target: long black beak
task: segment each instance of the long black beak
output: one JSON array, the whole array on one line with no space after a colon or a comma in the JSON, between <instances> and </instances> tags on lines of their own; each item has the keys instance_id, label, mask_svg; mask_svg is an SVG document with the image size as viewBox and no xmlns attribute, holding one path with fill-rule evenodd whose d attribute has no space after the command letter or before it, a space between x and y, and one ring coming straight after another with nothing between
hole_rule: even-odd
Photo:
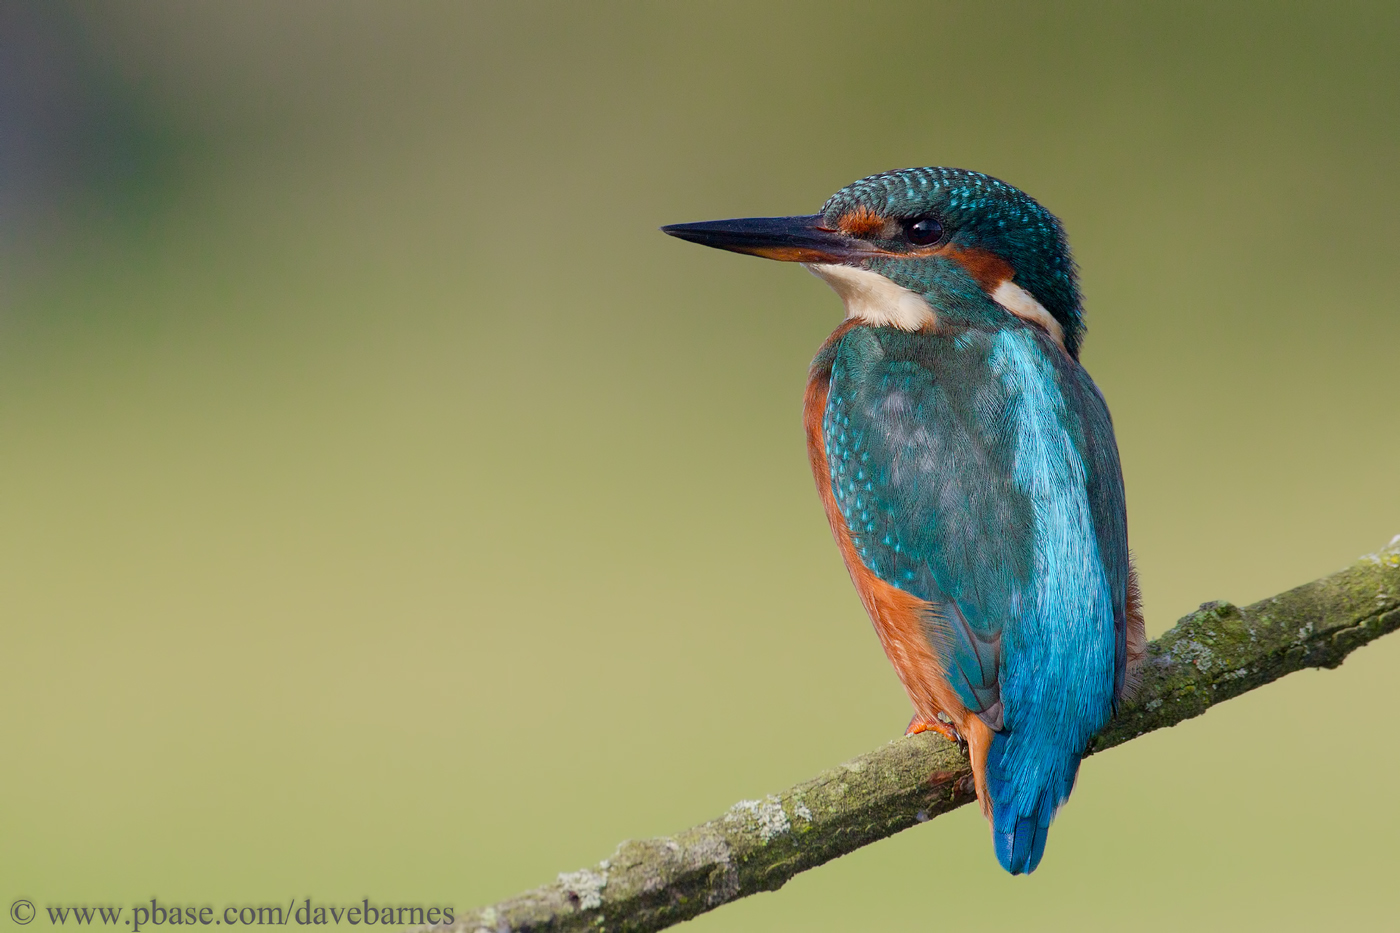
<instances>
[{"instance_id":1,"label":"long black beak","mask_svg":"<svg viewBox=\"0 0 1400 933\"><path fill-rule=\"evenodd\" d=\"M871 252L869 244L822 225L822 215L770 218L748 218L670 225L661 228L662 232L701 245L783 261L810 263L841 263L850 261Z\"/></svg>"}]
</instances>

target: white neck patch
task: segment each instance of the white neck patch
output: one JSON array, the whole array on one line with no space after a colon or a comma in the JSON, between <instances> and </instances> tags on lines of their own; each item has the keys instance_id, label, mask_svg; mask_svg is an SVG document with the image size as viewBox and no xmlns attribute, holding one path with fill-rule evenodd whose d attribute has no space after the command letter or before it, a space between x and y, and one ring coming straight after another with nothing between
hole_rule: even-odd
<instances>
[{"instance_id":1,"label":"white neck patch","mask_svg":"<svg viewBox=\"0 0 1400 933\"><path fill-rule=\"evenodd\" d=\"M1003 281L991 294L992 299L1015 316L1041 327L1063 350L1064 346L1063 329L1058 321L1027 291L1008 279Z\"/></svg>"},{"instance_id":2,"label":"white neck patch","mask_svg":"<svg viewBox=\"0 0 1400 933\"><path fill-rule=\"evenodd\" d=\"M880 274L840 264L803 263L805 267L830 285L844 303L848 319L857 319L876 326L886 325L912 332L936 324L937 318L932 308L920 295L902 287Z\"/></svg>"}]
</instances>

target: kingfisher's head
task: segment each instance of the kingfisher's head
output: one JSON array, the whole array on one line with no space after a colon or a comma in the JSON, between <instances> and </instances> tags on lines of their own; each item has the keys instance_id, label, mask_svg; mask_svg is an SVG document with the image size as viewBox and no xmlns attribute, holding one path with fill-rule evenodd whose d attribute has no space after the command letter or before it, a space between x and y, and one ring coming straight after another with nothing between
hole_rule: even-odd
<instances>
[{"instance_id":1,"label":"kingfisher's head","mask_svg":"<svg viewBox=\"0 0 1400 933\"><path fill-rule=\"evenodd\" d=\"M753 218L663 226L668 234L705 245L779 260L800 262L831 284L846 303L848 315L876 324L918 330L944 324L994 328L1019 319L1045 331L1076 359L1085 329L1073 261L1061 225L1053 215L1025 193L992 177L966 170L932 167L891 171L857 181L834 194L816 215L775 218Z\"/></svg>"}]
</instances>

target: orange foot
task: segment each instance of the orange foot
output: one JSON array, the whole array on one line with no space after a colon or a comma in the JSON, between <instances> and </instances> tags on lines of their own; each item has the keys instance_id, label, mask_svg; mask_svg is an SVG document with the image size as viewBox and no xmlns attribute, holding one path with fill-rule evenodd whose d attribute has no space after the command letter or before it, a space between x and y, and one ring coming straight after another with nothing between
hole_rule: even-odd
<instances>
[{"instance_id":1,"label":"orange foot","mask_svg":"<svg viewBox=\"0 0 1400 933\"><path fill-rule=\"evenodd\" d=\"M906 737L918 734L927 731L934 731L950 741L962 745L963 741L951 724L946 723L936 718L928 720L921 719L917 714L911 720L906 730Z\"/></svg>"}]
</instances>

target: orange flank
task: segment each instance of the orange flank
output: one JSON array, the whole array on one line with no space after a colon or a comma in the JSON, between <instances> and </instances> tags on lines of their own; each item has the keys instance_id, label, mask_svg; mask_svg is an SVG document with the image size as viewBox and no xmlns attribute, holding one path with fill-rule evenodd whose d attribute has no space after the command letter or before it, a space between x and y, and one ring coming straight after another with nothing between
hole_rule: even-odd
<instances>
[{"instance_id":1,"label":"orange flank","mask_svg":"<svg viewBox=\"0 0 1400 933\"><path fill-rule=\"evenodd\" d=\"M915 715L910 727L913 732L933 730L956 742L959 735L967 743L978 796L984 813L990 819L990 798L986 783L986 761L993 734L990 728L962 703L946 678L946 666L926 630L944 624L935 606L880 579L861 561L849 528L836 503L821 429L829 389L830 371L812 371L803 406L809 458L820 497L837 544L851 578L886 653L913 704ZM858 323L849 320L836 329L824 346L830 346ZM940 720L940 712L951 721L951 727Z\"/></svg>"},{"instance_id":2,"label":"orange flank","mask_svg":"<svg viewBox=\"0 0 1400 933\"><path fill-rule=\"evenodd\" d=\"M1129 574L1126 608L1126 669L1121 700L1127 700L1134 696L1141 682L1142 672L1141 665L1145 658L1147 646L1140 588L1135 564L1130 555Z\"/></svg>"}]
</instances>

